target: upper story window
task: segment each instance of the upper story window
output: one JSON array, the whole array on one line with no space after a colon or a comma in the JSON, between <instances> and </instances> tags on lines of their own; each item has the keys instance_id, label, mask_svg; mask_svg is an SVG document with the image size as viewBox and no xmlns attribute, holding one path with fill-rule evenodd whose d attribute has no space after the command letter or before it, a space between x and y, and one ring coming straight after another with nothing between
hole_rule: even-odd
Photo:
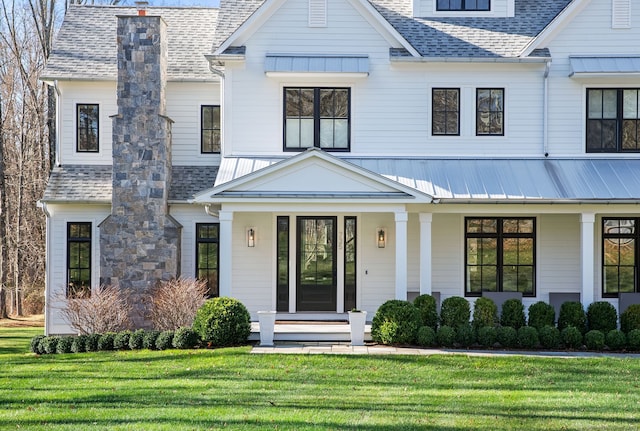
<instances>
[{"instance_id":1,"label":"upper story window","mask_svg":"<svg viewBox=\"0 0 640 431\"><path fill-rule=\"evenodd\" d=\"M639 292L640 288L638 285L637 276L640 263L638 256L638 248L640 241L638 226L640 222L639 218L603 218L602 241L602 263L603 267L602 272L603 281L602 288L603 297L618 297L618 293Z\"/></svg>"},{"instance_id":2,"label":"upper story window","mask_svg":"<svg viewBox=\"0 0 640 431\"><path fill-rule=\"evenodd\" d=\"M216 105L203 105L201 108L201 153L220 153L221 132L220 121L220 106Z\"/></svg>"},{"instance_id":3,"label":"upper story window","mask_svg":"<svg viewBox=\"0 0 640 431\"><path fill-rule=\"evenodd\" d=\"M490 11L490 0L437 0L437 11Z\"/></svg>"},{"instance_id":4,"label":"upper story window","mask_svg":"<svg viewBox=\"0 0 640 431\"><path fill-rule=\"evenodd\" d=\"M76 141L77 145L77 152L99 152L99 104L77 104L77 116L76 120L77 128L77 137Z\"/></svg>"},{"instance_id":5,"label":"upper story window","mask_svg":"<svg viewBox=\"0 0 640 431\"><path fill-rule=\"evenodd\" d=\"M350 147L350 88L303 88L286 87L284 91L284 151L299 151L307 148L314 147L332 151L349 151Z\"/></svg>"},{"instance_id":6,"label":"upper story window","mask_svg":"<svg viewBox=\"0 0 640 431\"><path fill-rule=\"evenodd\" d=\"M71 298L80 297L88 297L91 293L91 270L92 224L89 222L69 222L67 226L67 297Z\"/></svg>"},{"instance_id":7,"label":"upper story window","mask_svg":"<svg viewBox=\"0 0 640 431\"><path fill-rule=\"evenodd\" d=\"M456 136L460 135L460 89L456 88L432 88L432 135L452 135Z\"/></svg>"},{"instance_id":8,"label":"upper story window","mask_svg":"<svg viewBox=\"0 0 640 431\"><path fill-rule=\"evenodd\" d=\"M622 89L609 88L605 89L594 89L587 89L586 152L635 152L640 151L640 89L636 88Z\"/></svg>"},{"instance_id":9,"label":"upper story window","mask_svg":"<svg viewBox=\"0 0 640 431\"><path fill-rule=\"evenodd\" d=\"M478 88L476 91L476 135L480 136L485 135L504 135L504 89L500 88Z\"/></svg>"}]
</instances>

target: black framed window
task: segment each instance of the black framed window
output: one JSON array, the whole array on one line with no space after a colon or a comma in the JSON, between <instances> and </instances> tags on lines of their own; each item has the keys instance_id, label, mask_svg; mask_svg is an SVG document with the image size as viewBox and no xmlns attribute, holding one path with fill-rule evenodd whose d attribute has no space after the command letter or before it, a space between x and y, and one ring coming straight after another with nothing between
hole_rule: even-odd
<instances>
[{"instance_id":1,"label":"black framed window","mask_svg":"<svg viewBox=\"0 0 640 431\"><path fill-rule=\"evenodd\" d=\"M587 89L586 148L587 152L640 152L640 89L636 88L622 89L606 88Z\"/></svg>"},{"instance_id":2,"label":"black framed window","mask_svg":"<svg viewBox=\"0 0 640 431\"><path fill-rule=\"evenodd\" d=\"M437 0L437 11L490 11L490 0Z\"/></svg>"},{"instance_id":3,"label":"black framed window","mask_svg":"<svg viewBox=\"0 0 640 431\"><path fill-rule=\"evenodd\" d=\"M432 88L432 135L454 135L458 136L460 133L460 89L456 88Z\"/></svg>"},{"instance_id":4,"label":"black framed window","mask_svg":"<svg viewBox=\"0 0 640 431\"><path fill-rule=\"evenodd\" d=\"M69 222L67 225L67 286L66 295L68 298L89 297L91 294L91 259L92 237L92 224L89 222Z\"/></svg>"},{"instance_id":5,"label":"black framed window","mask_svg":"<svg viewBox=\"0 0 640 431\"><path fill-rule=\"evenodd\" d=\"M289 312L289 286L290 268L289 264L290 236L290 225L288 216L278 216L277 220L277 302L276 307L277 311Z\"/></svg>"},{"instance_id":6,"label":"black framed window","mask_svg":"<svg viewBox=\"0 0 640 431\"><path fill-rule=\"evenodd\" d=\"M220 105L201 105L201 153L220 153L221 143Z\"/></svg>"},{"instance_id":7,"label":"black framed window","mask_svg":"<svg viewBox=\"0 0 640 431\"><path fill-rule=\"evenodd\" d=\"M478 88L476 91L476 135L504 135L504 89L500 88Z\"/></svg>"},{"instance_id":8,"label":"black framed window","mask_svg":"<svg viewBox=\"0 0 640 431\"><path fill-rule=\"evenodd\" d=\"M350 88L324 88L286 87L284 91L284 151L300 151L312 147L316 147L332 151L350 151Z\"/></svg>"},{"instance_id":9,"label":"black framed window","mask_svg":"<svg viewBox=\"0 0 640 431\"><path fill-rule=\"evenodd\" d=\"M202 223L196 225L196 278L206 281L209 297L219 297L219 223Z\"/></svg>"},{"instance_id":10,"label":"black framed window","mask_svg":"<svg viewBox=\"0 0 640 431\"><path fill-rule=\"evenodd\" d=\"M602 218L602 260L603 264L602 277L602 292L604 297L617 297L619 293L636 292L640 291L638 284L638 271L640 264L638 257L640 238L638 229L640 218Z\"/></svg>"},{"instance_id":11,"label":"black framed window","mask_svg":"<svg viewBox=\"0 0 640 431\"><path fill-rule=\"evenodd\" d=\"M76 123L77 127L76 134L77 152L99 152L99 104L76 104L77 114Z\"/></svg>"},{"instance_id":12,"label":"black framed window","mask_svg":"<svg viewBox=\"0 0 640 431\"><path fill-rule=\"evenodd\" d=\"M357 219L353 216L346 216L344 219L344 310L349 311L356 308L356 293L357 271L356 267L357 257L357 244L356 240L357 226Z\"/></svg>"},{"instance_id":13,"label":"black framed window","mask_svg":"<svg viewBox=\"0 0 640 431\"><path fill-rule=\"evenodd\" d=\"M527 218L515 217L510 218L492 217L488 218L469 217L465 219L465 296L481 296L483 291L496 292L522 292L523 296L535 296L535 218Z\"/></svg>"}]
</instances>

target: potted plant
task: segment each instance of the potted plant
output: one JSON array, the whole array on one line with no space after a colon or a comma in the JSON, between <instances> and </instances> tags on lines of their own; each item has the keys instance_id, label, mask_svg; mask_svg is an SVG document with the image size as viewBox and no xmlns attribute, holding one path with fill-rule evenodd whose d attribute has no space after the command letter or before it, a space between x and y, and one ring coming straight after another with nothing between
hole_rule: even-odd
<instances>
[{"instance_id":1,"label":"potted plant","mask_svg":"<svg viewBox=\"0 0 640 431\"><path fill-rule=\"evenodd\" d=\"M257 314L258 314L260 337L260 346L274 346L274 335L276 315L276 311L258 311Z\"/></svg>"},{"instance_id":2,"label":"potted plant","mask_svg":"<svg viewBox=\"0 0 640 431\"><path fill-rule=\"evenodd\" d=\"M348 312L349 318L351 341L351 346L360 346L364 345L365 325L367 312L356 309L352 309L352 310Z\"/></svg>"}]
</instances>

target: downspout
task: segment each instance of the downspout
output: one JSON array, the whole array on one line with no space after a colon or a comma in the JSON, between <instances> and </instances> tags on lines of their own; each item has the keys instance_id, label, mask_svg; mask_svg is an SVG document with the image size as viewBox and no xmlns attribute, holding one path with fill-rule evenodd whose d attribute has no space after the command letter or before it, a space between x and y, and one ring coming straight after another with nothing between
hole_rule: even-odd
<instances>
[{"instance_id":1,"label":"downspout","mask_svg":"<svg viewBox=\"0 0 640 431\"><path fill-rule=\"evenodd\" d=\"M549 156L548 149L548 85L548 78L550 70L550 61L545 63L545 69L543 77L543 141L543 153L545 158Z\"/></svg>"},{"instance_id":2,"label":"downspout","mask_svg":"<svg viewBox=\"0 0 640 431\"><path fill-rule=\"evenodd\" d=\"M206 204L204 207L205 211L206 214L212 217L219 218L219 211L212 211L210 208L210 204Z\"/></svg>"},{"instance_id":3,"label":"downspout","mask_svg":"<svg viewBox=\"0 0 640 431\"><path fill-rule=\"evenodd\" d=\"M55 156L55 166L61 166L60 155L60 110L60 101L61 93L58 86L58 80L54 80L53 85L56 95L56 116L55 120L56 124L56 139L54 151L55 151L54 158Z\"/></svg>"},{"instance_id":4,"label":"downspout","mask_svg":"<svg viewBox=\"0 0 640 431\"><path fill-rule=\"evenodd\" d=\"M45 300L44 321L45 335L49 335L48 323L50 322L50 306L51 302L49 296L50 292L49 285L52 279L51 276L51 266L48 261L49 260L50 244L51 228L50 223L51 215L47 207L46 203L42 201L38 201L37 206L42 209L46 217L45 253L47 257L45 264L45 293L44 291Z\"/></svg>"}]
</instances>

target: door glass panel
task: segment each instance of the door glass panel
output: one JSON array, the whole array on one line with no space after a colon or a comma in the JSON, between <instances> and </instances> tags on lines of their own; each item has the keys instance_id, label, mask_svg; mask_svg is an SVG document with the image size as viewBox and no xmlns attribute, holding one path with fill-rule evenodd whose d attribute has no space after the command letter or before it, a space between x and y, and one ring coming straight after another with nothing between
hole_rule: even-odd
<instances>
[{"instance_id":1,"label":"door glass panel","mask_svg":"<svg viewBox=\"0 0 640 431\"><path fill-rule=\"evenodd\" d=\"M335 311L336 303L336 241L335 218L331 217L321 217L315 218L299 217L298 222L298 271L297 307L298 311Z\"/></svg>"},{"instance_id":2,"label":"door glass panel","mask_svg":"<svg viewBox=\"0 0 640 431\"><path fill-rule=\"evenodd\" d=\"M356 217L345 217L344 224L344 267L345 265L344 306L345 312L357 307L356 306Z\"/></svg>"}]
</instances>

